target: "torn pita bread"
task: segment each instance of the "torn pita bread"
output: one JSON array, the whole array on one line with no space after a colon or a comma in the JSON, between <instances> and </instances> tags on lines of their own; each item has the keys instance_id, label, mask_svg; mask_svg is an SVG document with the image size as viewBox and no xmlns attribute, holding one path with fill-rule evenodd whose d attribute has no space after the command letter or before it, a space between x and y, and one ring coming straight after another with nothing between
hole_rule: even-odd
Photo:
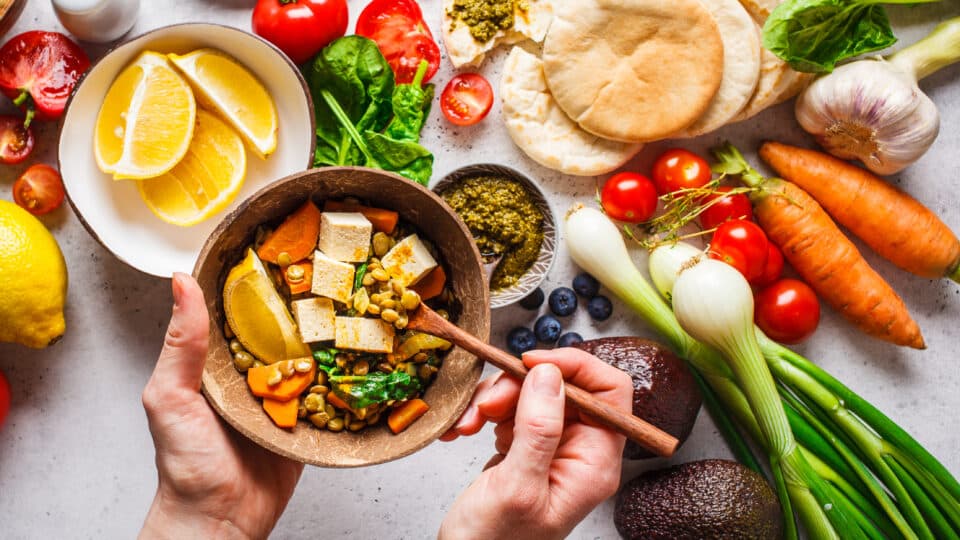
<instances>
[{"instance_id":1,"label":"torn pita bread","mask_svg":"<svg viewBox=\"0 0 960 540\"><path fill-rule=\"evenodd\" d=\"M549 91L543 73L541 59L519 47L514 47L505 62L500 87L500 95L505 123L509 134L518 147L532 159L544 166L570 175L593 176L604 174L614 170L623 165L642 148L641 144L612 141L601 138L584 131L559 108Z\"/></svg>"},{"instance_id":2,"label":"torn pita bread","mask_svg":"<svg viewBox=\"0 0 960 540\"><path fill-rule=\"evenodd\" d=\"M730 123L742 121L752 117L766 109L789 99L798 94L813 78L811 74L798 72L792 69L788 64L766 49L762 47L761 56L760 78L753 95L745 107L735 116L731 119Z\"/></svg>"},{"instance_id":3,"label":"torn pita bread","mask_svg":"<svg viewBox=\"0 0 960 540\"><path fill-rule=\"evenodd\" d=\"M449 58L456 69L466 66L480 66L487 52L502 44L513 44L529 39L539 43L543 41L552 18L552 7L550 0L526 0L518 2L514 18L514 25L512 29L498 31L493 38L485 42L478 42L470 33L470 28L450 15L455 0L444 0L442 18L442 38Z\"/></svg>"}]
</instances>

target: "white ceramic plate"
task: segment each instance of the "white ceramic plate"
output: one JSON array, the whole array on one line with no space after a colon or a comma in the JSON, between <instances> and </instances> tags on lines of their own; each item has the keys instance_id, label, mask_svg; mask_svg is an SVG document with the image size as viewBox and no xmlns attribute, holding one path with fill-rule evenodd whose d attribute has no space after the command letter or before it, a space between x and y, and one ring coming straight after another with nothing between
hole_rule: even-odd
<instances>
[{"instance_id":1,"label":"white ceramic plate","mask_svg":"<svg viewBox=\"0 0 960 540\"><path fill-rule=\"evenodd\" d=\"M211 24L198 23L169 26L146 33L117 47L92 67L73 93L61 127L59 150L59 163L69 201L89 232L120 259L131 266L151 275L167 277L178 271L190 273L206 239L224 215L262 187L278 179L312 166L315 137L312 103L297 67L275 47L258 37L235 28ZM99 170L94 159L93 136L96 118L107 91L117 75L143 50L183 54L200 47L211 47L221 50L237 59L262 81L273 98L278 112L278 145L276 151L264 161L247 150L248 169L245 183L236 199L221 212L192 227L179 227L163 222L151 212L141 198L134 180L116 181Z\"/></svg>"}]
</instances>

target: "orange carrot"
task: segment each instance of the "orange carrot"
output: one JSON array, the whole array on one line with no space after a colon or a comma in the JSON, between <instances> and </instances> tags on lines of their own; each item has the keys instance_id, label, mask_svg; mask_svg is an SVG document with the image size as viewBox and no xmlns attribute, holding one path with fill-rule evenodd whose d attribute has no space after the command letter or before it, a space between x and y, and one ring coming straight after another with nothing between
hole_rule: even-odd
<instances>
[{"instance_id":1,"label":"orange carrot","mask_svg":"<svg viewBox=\"0 0 960 540\"><path fill-rule=\"evenodd\" d=\"M295 398L285 401L280 401L267 398L263 398L263 408L278 427L287 428L291 428L295 427L298 417L299 399Z\"/></svg>"},{"instance_id":2,"label":"orange carrot","mask_svg":"<svg viewBox=\"0 0 960 540\"><path fill-rule=\"evenodd\" d=\"M960 241L948 227L931 211L909 195L868 171L824 153L773 142L765 142L760 149L761 158L786 179L798 185L814 197L835 220L846 227L880 255L902 269L922 277L931 278L949 277L960 283Z\"/></svg>"},{"instance_id":3,"label":"orange carrot","mask_svg":"<svg viewBox=\"0 0 960 540\"><path fill-rule=\"evenodd\" d=\"M303 271L303 279L297 282L293 282L286 271L283 273L284 279L288 286L291 294L297 294L306 292L311 290L312 286L313 263L309 261L300 262L292 264L287 270L292 267L300 267Z\"/></svg>"},{"instance_id":4,"label":"orange carrot","mask_svg":"<svg viewBox=\"0 0 960 540\"><path fill-rule=\"evenodd\" d=\"M427 412L429 406L421 399L411 399L392 410L388 417L388 425L393 433L397 434L403 431L417 419Z\"/></svg>"},{"instance_id":5,"label":"orange carrot","mask_svg":"<svg viewBox=\"0 0 960 540\"><path fill-rule=\"evenodd\" d=\"M395 211L372 207L340 201L328 200L324 204L324 211L339 212L358 212L363 214L372 224L374 230L390 234L394 231L399 220L399 214Z\"/></svg>"},{"instance_id":6,"label":"orange carrot","mask_svg":"<svg viewBox=\"0 0 960 540\"><path fill-rule=\"evenodd\" d=\"M291 262L304 259L311 255L316 248L320 226L320 210L308 199L299 209L285 219L281 225L269 235L257 251L257 255L263 260L275 264L279 264L278 258L281 253L287 253Z\"/></svg>"},{"instance_id":7,"label":"orange carrot","mask_svg":"<svg viewBox=\"0 0 960 540\"><path fill-rule=\"evenodd\" d=\"M446 279L446 275L443 267L439 265L410 288L419 294L422 300L427 300L438 296L442 293Z\"/></svg>"},{"instance_id":8,"label":"orange carrot","mask_svg":"<svg viewBox=\"0 0 960 540\"><path fill-rule=\"evenodd\" d=\"M863 258L855 246L839 229L829 216L812 197L796 185L781 179L765 179L751 167L736 149L728 145L715 152L725 170L729 172L736 170L745 184L763 188L750 193L755 216L770 240L780 248L784 256L809 285L828 303L854 325L867 334L896 344L922 349L925 345L919 327L911 317L902 300L886 281L875 272Z\"/></svg>"},{"instance_id":9,"label":"orange carrot","mask_svg":"<svg viewBox=\"0 0 960 540\"><path fill-rule=\"evenodd\" d=\"M336 407L341 409L348 410L353 410L344 400L331 391L327 393L326 398L327 402Z\"/></svg>"},{"instance_id":10,"label":"orange carrot","mask_svg":"<svg viewBox=\"0 0 960 540\"><path fill-rule=\"evenodd\" d=\"M312 384L316 373L316 365L311 358L311 370L305 373L295 372L290 377L284 377L277 385L269 385L267 381L277 367L272 365L250 368L247 372L247 381L252 393L257 396L282 401L286 401L296 397Z\"/></svg>"}]
</instances>

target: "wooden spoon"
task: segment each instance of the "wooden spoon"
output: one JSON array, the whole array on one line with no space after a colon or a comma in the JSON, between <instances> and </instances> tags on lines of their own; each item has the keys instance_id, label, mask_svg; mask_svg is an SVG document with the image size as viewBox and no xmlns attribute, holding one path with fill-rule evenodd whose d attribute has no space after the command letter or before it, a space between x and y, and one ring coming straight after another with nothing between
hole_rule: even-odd
<instances>
[{"instance_id":1,"label":"wooden spoon","mask_svg":"<svg viewBox=\"0 0 960 540\"><path fill-rule=\"evenodd\" d=\"M632 414L625 413L598 399L588 392L574 385L568 383L564 385L567 401L602 424L624 435L658 456L671 457L680 443L676 438ZM528 371L521 360L480 340L442 317L426 305L421 305L417 310L408 313L409 319L407 327L445 339L461 347L471 353L519 379L523 379Z\"/></svg>"}]
</instances>

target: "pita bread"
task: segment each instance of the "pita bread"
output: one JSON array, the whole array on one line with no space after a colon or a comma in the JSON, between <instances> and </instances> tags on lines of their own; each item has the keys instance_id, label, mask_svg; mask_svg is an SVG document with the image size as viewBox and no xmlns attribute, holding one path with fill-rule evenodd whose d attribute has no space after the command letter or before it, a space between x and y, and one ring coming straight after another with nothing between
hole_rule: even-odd
<instances>
[{"instance_id":1,"label":"pita bread","mask_svg":"<svg viewBox=\"0 0 960 540\"><path fill-rule=\"evenodd\" d=\"M707 9L697 0L559 0L554 3L554 17L544 42L543 67L548 86L560 107L585 130L604 138L628 142L641 142L662 139L689 126L704 113L719 88L723 71L723 44L717 24Z\"/></svg>"},{"instance_id":2,"label":"pita bread","mask_svg":"<svg viewBox=\"0 0 960 540\"><path fill-rule=\"evenodd\" d=\"M499 30L492 39L482 43L473 38L468 27L450 15L454 0L444 0L442 18L442 38L449 58L455 69L467 66L480 66L487 52L502 44L511 44L530 39L538 43L543 41L552 18L552 7L549 0L525 0L526 10L519 9L519 1L514 18L514 27L509 30Z\"/></svg>"},{"instance_id":3,"label":"pita bread","mask_svg":"<svg viewBox=\"0 0 960 540\"><path fill-rule=\"evenodd\" d=\"M723 75L717 95L713 99L705 113L690 126L678 134L671 136L680 138L693 137L708 133L723 126L747 105L757 85L760 75L761 51L760 36L755 22L740 3L736 0L708 0L703 3L710 11L718 25L723 42L724 66Z\"/></svg>"},{"instance_id":4,"label":"pita bread","mask_svg":"<svg viewBox=\"0 0 960 540\"><path fill-rule=\"evenodd\" d=\"M549 91L543 73L541 59L519 47L514 47L505 62L500 87L503 114L508 132L518 147L532 159L544 166L570 175L593 176L604 174L623 165L642 148L642 144L618 142L602 139L583 130L559 108Z\"/></svg>"},{"instance_id":5,"label":"pita bread","mask_svg":"<svg viewBox=\"0 0 960 540\"><path fill-rule=\"evenodd\" d=\"M761 53L761 60L760 77L754 94L746 105L730 122L732 123L742 121L752 117L766 109L789 99L799 93L812 79L812 75L795 71L788 64L763 47Z\"/></svg>"}]
</instances>

